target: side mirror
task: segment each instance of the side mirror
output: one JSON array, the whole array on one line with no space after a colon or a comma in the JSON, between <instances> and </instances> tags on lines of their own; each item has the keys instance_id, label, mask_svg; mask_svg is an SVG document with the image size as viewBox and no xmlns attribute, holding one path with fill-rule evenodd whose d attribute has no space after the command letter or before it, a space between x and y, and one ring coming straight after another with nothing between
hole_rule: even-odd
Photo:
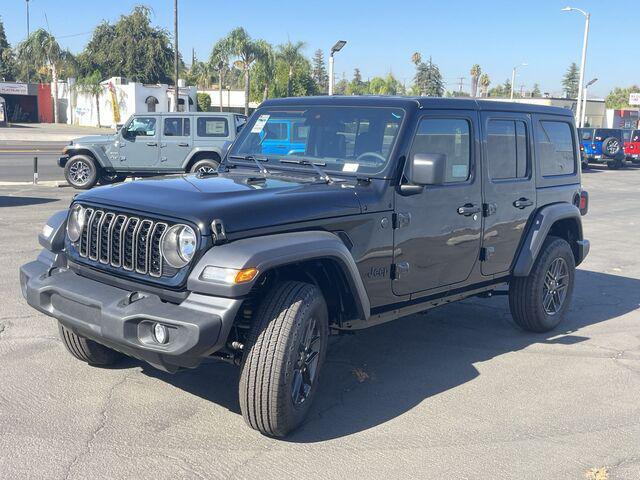
<instances>
[{"instance_id":1,"label":"side mirror","mask_svg":"<svg viewBox=\"0 0 640 480\"><path fill-rule=\"evenodd\" d=\"M406 173L408 180L414 185L422 186L429 185L441 185L445 183L446 175L446 168L447 158L446 154L436 153L420 153L415 155L410 159Z\"/></svg>"}]
</instances>

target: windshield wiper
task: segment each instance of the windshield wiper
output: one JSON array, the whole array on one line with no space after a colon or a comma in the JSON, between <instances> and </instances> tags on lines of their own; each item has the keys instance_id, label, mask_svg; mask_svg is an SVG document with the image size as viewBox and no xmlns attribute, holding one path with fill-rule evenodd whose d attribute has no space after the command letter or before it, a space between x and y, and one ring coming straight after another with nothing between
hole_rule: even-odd
<instances>
[{"instance_id":1,"label":"windshield wiper","mask_svg":"<svg viewBox=\"0 0 640 480\"><path fill-rule=\"evenodd\" d=\"M279 160L281 164L282 163L296 164L300 165L311 166L317 172L320 179L328 183L333 183L334 181L325 171L320 168L320 166L326 166L326 163L322 162L317 163L302 159L283 158Z\"/></svg>"},{"instance_id":2,"label":"windshield wiper","mask_svg":"<svg viewBox=\"0 0 640 480\"><path fill-rule=\"evenodd\" d=\"M264 162L269 161L267 157L258 156L250 155L231 155L228 157L243 160L252 161L256 164L259 170L263 174L270 174L269 170L260 162Z\"/></svg>"}]
</instances>

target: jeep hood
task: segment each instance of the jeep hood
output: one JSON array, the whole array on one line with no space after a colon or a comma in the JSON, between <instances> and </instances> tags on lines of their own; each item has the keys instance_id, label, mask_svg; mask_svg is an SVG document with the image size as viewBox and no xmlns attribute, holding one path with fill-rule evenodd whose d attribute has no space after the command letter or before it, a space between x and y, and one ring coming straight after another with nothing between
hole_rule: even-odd
<instances>
[{"instance_id":1,"label":"jeep hood","mask_svg":"<svg viewBox=\"0 0 640 480\"><path fill-rule=\"evenodd\" d=\"M113 142L115 134L108 134L104 135L93 135L80 137L73 139L73 144L91 145L92 144L104 144Z\"/></svg>"},{"instance_id":2,"label":"jeep hood","mask_svg":"<svg viewBox=\"0 0 640 480\"><path fill-rule=\"evenodd\" d=\"M151 217L158 216L187 221L196 224L204 235L210 234L210 224L213 219L221 219L228 234L253 229L356 214L361 213L361 207L353 184L315 182L312 178L270 177L264 178L249 174L234 173L202 178L195 175L188 175L156 180L142 180L110 186L95 188L78 196L77 201L143 213Z\"/></svg>"}]
</instances>

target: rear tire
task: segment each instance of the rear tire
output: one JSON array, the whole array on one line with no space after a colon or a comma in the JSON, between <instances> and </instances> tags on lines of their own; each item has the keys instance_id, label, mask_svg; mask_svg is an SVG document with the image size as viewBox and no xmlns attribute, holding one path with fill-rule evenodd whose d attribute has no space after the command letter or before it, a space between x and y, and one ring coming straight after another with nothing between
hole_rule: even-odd
<instances>
[{"instance_id":1,"label":"rear tire","mask_svg":"<svg viewBox=\"0 0 640 480\"><path fill-rule=\"evenodd\" d=\"M509 304L514 321L524 330L541 333L554 329L563 319L569 306L573 290L575 275L575 260L570 246L563 238L549 236L545 241L530 273L527 277L513 277L509 286Z\"/></svg>"},{"instance_id":2,"label":"rear tire","mask_svg":"<svg viewBox=\"0 0 640 480\"><path fill-rule=\"evenodd\" d=\"M64 326L60 323L58 323L60 337L68 351L76 358L89 364L97 366L106 366L114 364L123 358L123 354L102 345L94 341L77 334Z\"/></svg>"},{"instance_id":3,"label":"rear tire","mask_svg":"<svg viewBox=\"0 0 640 480\"><path fill-rule=\"evenodd\" d=\"M326 355L328 332L328 316L326 303L320 290L315 285L294 281L288 281L276 285L267 294L261 304L244 348L239 389L240 408L247 424L252 428L268 436L283 437L300 425L304 419L316 394L319 374Z\"/></svg>"},{"instance_id":4,"label":"rear tire","mask_svg":"<svg viewBox=\"0 0 640 480\"><path fill-rule=\"evenodd\" d=\"M102 185L107 185L124 181L126 179L126 175L122 174L114 173L108 173L104 172L100 177L99 182Z\"/></svg>"},{"instance_id":5,"label":"rear tire","mask_svg":"<svg viewBox=\"0 0 640 480\"><path fill-rule=\"evenodd\" d=\"M611 161L607 162L607 166L609 169L616 170L621 169L623 166L623 162L620 160L613 160L615 161Z\"/></svg>"},{"instance_id":6,"label":"rear tire","mask_svg":"<svg viewBox=\"0 0 640 480\"><path fill-rule=\"evenodd\" d=\"M68 183L76 189L89 189L97 183L98 179L98 170L94 159L86 155L75 155L69 159L65 165L64 172L65 177Z\"/></svg>"},{"instance_id":7,"label":"rear tire","mask_svg":"<svg viewBox=\"0 0 640 480\"><path fill-rule=\"evenodd\" d=\"M219 162L212 159L203 159L194 163L194 164L191 168L191 173L210 174L216 172L219 166Z\"/></svg>"}]
</instances>

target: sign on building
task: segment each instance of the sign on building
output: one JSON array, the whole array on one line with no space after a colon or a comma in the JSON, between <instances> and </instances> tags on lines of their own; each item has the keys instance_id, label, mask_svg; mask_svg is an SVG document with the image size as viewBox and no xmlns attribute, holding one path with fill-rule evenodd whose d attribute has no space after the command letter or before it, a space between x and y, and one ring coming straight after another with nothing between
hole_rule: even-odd
<instances>
[{"instance_id":1,"label":"sign on building","mask_svg":"<svg viewBox=\"0 0 640 480\"><path fill-rule=\"evenodd\" d=\"M640 93L630 93L629 100L629 105L640 105Z\"/></svg>"},{"instance_id":2,"label":"sign on building","mask_svg":"<svg viewBox=\"0 0 640 480\"><path fill-rule=\"evenodd\" d=\"M24 83L10 83L0 82L0 94L17 95L28 95L28 84Z\"/></svg>"}]
</instances>

